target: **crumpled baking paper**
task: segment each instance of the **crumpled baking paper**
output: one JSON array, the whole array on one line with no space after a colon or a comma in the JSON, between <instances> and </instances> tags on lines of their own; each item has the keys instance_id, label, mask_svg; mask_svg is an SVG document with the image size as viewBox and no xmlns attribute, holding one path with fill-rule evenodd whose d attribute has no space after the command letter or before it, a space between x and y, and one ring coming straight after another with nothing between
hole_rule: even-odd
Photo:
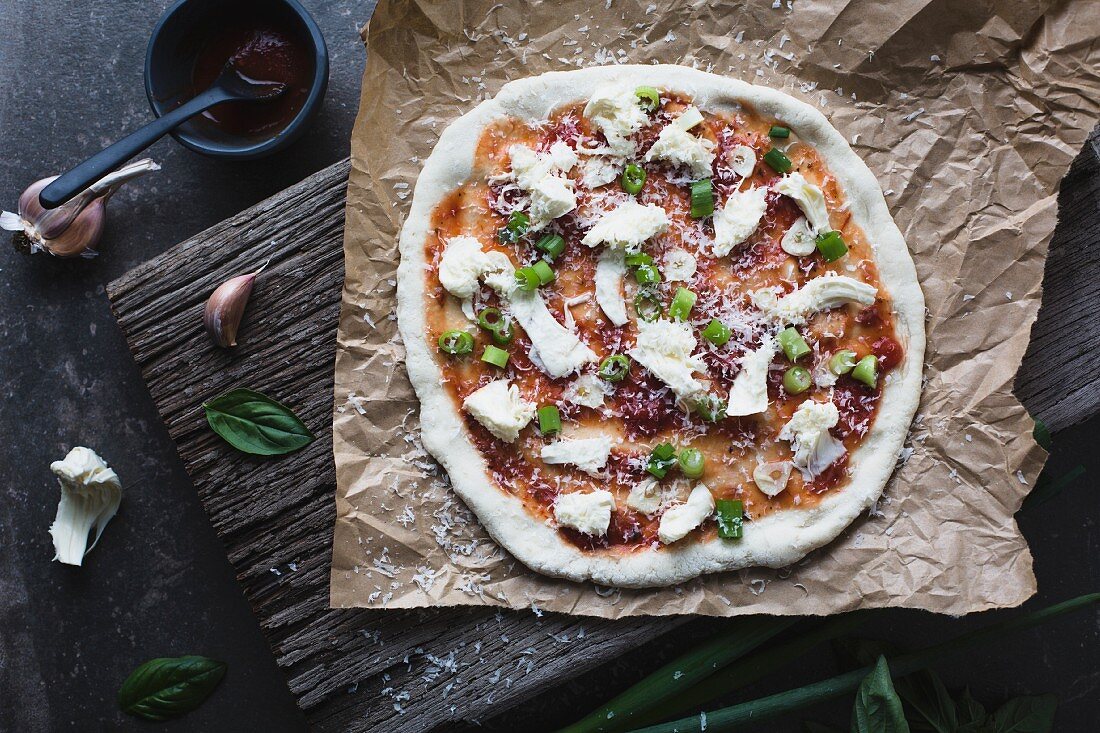
<instances>
[{"instance_id":1,"label":"crumpled baking paper","mask_svg":"<svg viewBox=\"0 0 1100 733\"><path fill-rule=\"evenodd\" d=\"M380 4L364 34L369 56L352 148L345 242L346 267L335 381L334 445L338 486L331 587L332 606L388 608L470 605L539 609L612 618L643 614L827 614L868 607L905 606L954 615L1019 604L1035 592L1031 556L1013 518L1045 461L1031 437L1032 421L1010 391L1039 306L1045 255L1056 220L1058 183L1098 117L1100 3L943 0L719 3L622 0L493 3L489 0L397 0ZM820 107L875 172L913 255L929 308L926 387L905 453L879 504L832 543L785 570L755 569L700 578L676 587L648 590L605 588L544 577L528 570L490 540L418 441L418 403L406 376L394 312L398 237L418 171L445 126L509 80L552 70L625 62L683 64L777 88Z\"/></svg>"}]
</instances>

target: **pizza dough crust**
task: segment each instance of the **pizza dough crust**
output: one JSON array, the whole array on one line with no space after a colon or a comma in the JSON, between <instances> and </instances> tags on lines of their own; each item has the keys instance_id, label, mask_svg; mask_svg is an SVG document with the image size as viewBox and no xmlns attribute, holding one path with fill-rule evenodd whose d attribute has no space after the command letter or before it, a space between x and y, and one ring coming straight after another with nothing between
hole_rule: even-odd
<instances>
[{"instance_id":1,"label":"pizza dough crust","mask_svg":"<svg viewBox=\"0 0 1100 733\"><path fill-rule=\"evenodd\" d=\"M878 499L895 466L920 397L925 344L924 300L910 253L891 215L875 176L825 117L816 109L781 92L681 66L669 65L622 65L550 73L506 83L497 94L451 124L441 136L416 183L411 210L401 232L397 314L410 379L420 401L423 444L448 472L454 490L470 507L493 538L531 569L552 576L619 587L669 586L704 574L753 566L783 567L830 542ZM751 104L761 116L783 119L822 156L845 193L853 216L873 244L880 282L893 301L896 333L905 348L906 358L886 379L876 419L859 447L850 455L848 484L809 509L782 510L747 524L742 541L687 542L627 553L587 553L564 539L558 530L529 513L518 498L497 488L483 458L470 439L457 405L441 384L441 373L425 338L425 248L432 212L443 197L464 183L471 174L476 142L486 126L505 115L538 122L564 104L589 98L597 88L616 83L665 87L690 95L699 108L711 112L734 111L740 102Z\"/></svg>"}]
</instances>

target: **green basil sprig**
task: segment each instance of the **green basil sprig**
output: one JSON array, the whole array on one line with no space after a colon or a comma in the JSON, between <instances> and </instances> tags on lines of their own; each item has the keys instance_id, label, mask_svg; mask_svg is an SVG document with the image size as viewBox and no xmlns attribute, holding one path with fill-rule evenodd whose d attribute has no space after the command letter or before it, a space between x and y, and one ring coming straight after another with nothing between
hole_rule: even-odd
<instances>
[{"instance_id":1,"label":"green basil sprig","mask_svg":"<svg viewBox=\"0 0 1100 733\"><path fill-rule=\"evenodd\" d=\"M264 456L281 455L302 449L316 438L291 409L263 394L249 389L239 388L225 393L203 404L207 420L212 429L232 446L245 453Z\"/></svg>"},{"instance_id":2,"label":"green basil sprig","mask_svg":"<svg viewBox=\"0 0 1100 733\"><path fill-rule=\"evenodd\" d=\"M121 710L128 714L149 720L160 721L178 717L199 707L215 689L225 675L226 663L199 656L184 656L176 658L157 658L147 661L132 672L122 685L118 694L118 703Z\"/></svg>"},{"instance_id":3,"label":"green basil sprig","mask_svg":"<svg viewBox=\"0 0 1100 733\"><path fill-rule=\"evenodd\" d=\"M910 729L903 710L902 702L894 688L889 667L884 657L879 656L873 669L863 680L858 689L853 709L851 733L910 733Z\"/></svg>"}]
</instances>

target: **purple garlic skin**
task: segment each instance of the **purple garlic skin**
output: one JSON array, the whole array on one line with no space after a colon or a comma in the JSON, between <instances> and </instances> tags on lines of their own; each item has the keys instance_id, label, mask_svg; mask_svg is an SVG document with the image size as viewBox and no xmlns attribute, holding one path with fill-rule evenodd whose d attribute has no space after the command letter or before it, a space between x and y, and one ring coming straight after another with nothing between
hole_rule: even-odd
<instances>
[{"instance_id":1,"label":"purple garlic skin","mask_svg":"<svg viewBox=\"0 0 1100 733\"><path fill-rule=\"evenodd\" d=\"M203 322L206 330L215 344L223 349L237 346L236 338L238 329L257 276L261 270L255 272L234 277L221 284L211 295L205 305Z\"/></svg>"}]
</instances>

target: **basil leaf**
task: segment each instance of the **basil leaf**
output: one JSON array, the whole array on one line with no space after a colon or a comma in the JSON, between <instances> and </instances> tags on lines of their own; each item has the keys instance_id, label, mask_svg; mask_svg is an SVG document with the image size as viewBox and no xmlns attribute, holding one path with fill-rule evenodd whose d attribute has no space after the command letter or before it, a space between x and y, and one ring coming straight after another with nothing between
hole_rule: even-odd
<instances>
[{"instance_id":1,"label":"basil leaf","mask_svg":"<svg viewBox=\"0 0 1100 733\"><path fill-rule=\"evenodd\" d=\"M1057 704L1057 698L1050 694L1039 696L1024 696L1011 699L996 711L993 716L994 724L993 728L996 733L1048 733L1052 730Z\"/></svg>"},{"instance_id":2,"label":"basil leaf","mask_svg":"<svg viewBox=\"0 0 1100 733\"><path fill-rule=\"evenodd\" d=\"M907 703L928 723L929 729L938 733L957 733L958 723L955 703L941 680L934 672L924 670L902 678L896 684L896 689L900 697Z\"/></svg>"},{"instance_id":3,"label":"basil leaf","mask_svg":"<svg viewBox=\"0 0 1100 733\"><path fill-rule=\"evenodd\" d=\"M885 657L879 656L873 671L866 676L860 685L853 708L851 727L852 733L909 733L910 729L903 713L902 701L894 690L889 669Z\"/></svg>"},{"instance_id":4,"label":"basil leaf","mask_svg":"<svg viewBox=\"0 0 1100 733\"><path fill-rule=\"evenodd\" d=\"M957 700L957 720L960 733L975 733L982 730L987 725L988 715L983 705L972 697L969 688L965 688Z\"/></svg>"},{"instance_id":5,"label":"basil leaf","mask_svg":"<svg viewBox=\"0 0 1100 733\"><path fill-rule=\"evenodd\" d=\"M286 406L256 391L238 387L203 404L207 420L212 429L232 446L245 453L266 456L286 454L303 448L314 440L314 436L300 419Z\"/></svg>"},{"instance_id":6,"label":"basil leaf","mask_svg":"<svg viewBox=\"0 0 1100 733\"><path fill-rule=\"evenodd\" d=\"M149 720L162 721L180 716L199 707L218 685L226 671L226 665L222 662L199 656L185 656L176 658L157 658L147 661L132 672L122 685L118 694L118 703L121 710L128 714Z\"/></svg>"}]
</instances>

